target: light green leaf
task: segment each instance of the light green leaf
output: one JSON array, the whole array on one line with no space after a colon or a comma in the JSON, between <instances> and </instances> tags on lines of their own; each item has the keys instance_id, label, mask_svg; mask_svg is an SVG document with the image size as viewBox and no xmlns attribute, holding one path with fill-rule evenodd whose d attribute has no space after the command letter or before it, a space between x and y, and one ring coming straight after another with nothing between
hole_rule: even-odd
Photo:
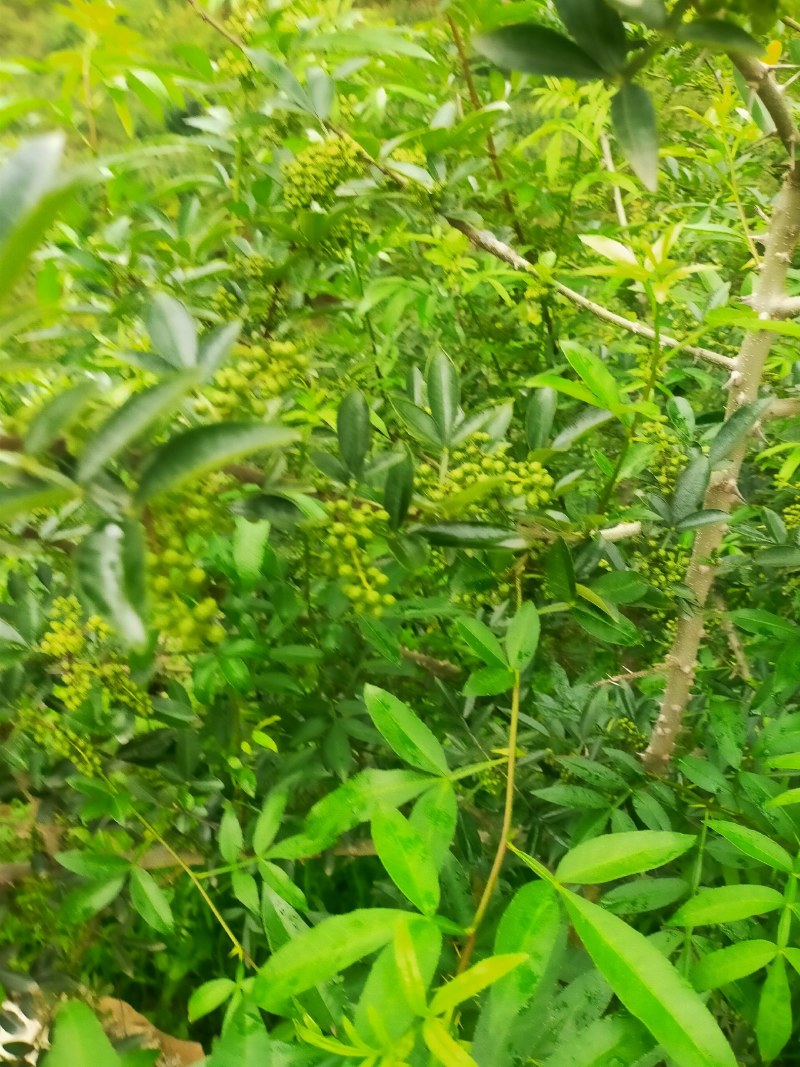
<instances>
[{"instance_id":1,"label":"light green leaf","mask_svg":"<svg viewBox=\"0 0 800 1067\"><path fill-rule=\"evenodd\" d=\"M421 835L398 810L387 808L378 811L372 818L371 833L378 857L392 880L404 896L425 915L434 915L438 907L440 894L437 869Z\"/></svg>"},{"instance_id":2,"label":"light green leaf","mask_svg":"<svg viewBox=\"0 0 800 1067\"><path fill-rule=\"evenodd\" d=\"M198 355L198 345L196 324L182 303L165 293L155 293L149 305L146 320L146 324L154 351L160 355L177 368L190 368L196 366Z\"/></svg>"},{"instance_id":3,"label":"light green leaf","mask_svg":"<svg viewBox=\"0 0 800 1067\"><path fill-rule=\"evenodd\" d=\"M691 979L694 986L698 991L710 990L738 980L763 968L774 959L778 952L778 948L774 943L764 940L749 940L740 942L712 952L700 959L692 968Z\"/></svg>"},{"instance_id":4,"label":"light green leaf","mask_svg":"<svg viewBox=\"0 0 800 1067\"><path fill-rule=\"evenodd\" d=\"M130 397L95 433L78 462L76 476L78 481L84 483L92 480L102 468L160 418L176 409L181 398L195 385L197 380L194 371L176 377Z\"/></svg>"},{"instance_id":5,"label":"light green leaf","mask_svg":"<svg viewBox=\"0 0 800 1067\"><path fill-rule=\"evenodd\" d=\"M635 173L649 191L656 191L658 179L658 136L655 110L649 93L640 86L626 81L613 98L611 105L611 116L615 132L621 148Z\"/></svg>"},{"instance_id":6,"label":"light green leaf","mask_svg":"<svg viewBox=\"0 0 800 1067\"><path fill-rule=\"evenodd\" d=\"M464 685L463 692L465 696L473 697L478 696L492 696L509 691L515 684L515 674L506 668L492 667L485 667L472 672Z\"/></svg>"},{"instance_id":7,"label":"light green leaf","mask_svg":"<svg viewBox=\"0 0 800 1067\"><path fill-rule=\"evenodd\" d=\"M428 1049L443 1067L478 1067L475 1061L458 1041L454 1039L444 1025L437 1018L429 1017L424 1021L422 1031L424 1041Z\"/></svg>"},{"instance_id":8,"label":"light green leaf","mask_svg":"<svg viewBox=\"0 0 800 1067\"><path fill-rule=\"evenodd\" d=\"M436 991L430 1005L430 1010L436 1014L445 1014L464 1001L472 998L527 960L527 953L512 953L488 957L452 979Z\"/></svg>"},{"instance_id":9,"label":"light green leaf","mask_svg":"<svg viewBox=\"0 0 800 1067\"><path fill-rule=\"evenodd\" d=\"M455 833L458 815L457 799L452 783L443 779L428 790L415 802L409 818L410 824L423 841L437 871L441 870Z\"/></svg>"},{"instance_id":10,"label":"light green leaf","mask_svg":"<svg viewBox=\"0 0 800 1067\"><path fill-rule=\"evenodd\" d=\"M627 20L640 22L654 29L662 29L667 23L668 13L663 0L608 0L609 5L614 8Z\"/></svg>"},{"instance_id":11,"label":"light green leaf","mask_svg":"<svg viewBox=\"0 0 800 1067\"><path fill-rule=\"evenodd\" d=\"M67 429L78 419L89 402L97 395L100 386L95 382L88 379L59 394L44 404L32 419L24 443L25 452L31 455L35 455L45 450Z\"/></svg>"},{"instance_id":12,"label":"light green leaf","mask_svg":"<svg viewBox=\"0 0 800 1067\"><path fill-rule=\"evenodd\" d=\"M547 444L551 431L558 403L558 394L556 390L548 387L536 388L532 393L526 409L525 429L527 442L529 449L534 450L541 449Z\"/></svg>"},{"instance_id":13,"label":"light green leaf","mask_svg":"<svg viewBox=\"0 0 800 1067\"><path fill-rule=\"evenodd\" d=\"M446 354L440 350L433 355L428 366L426 379L428 399L432 418L437 428L439 438L443 444L448 445L457 420L460 397L460 387L458 371Z\"/></svg>"},{"instance_id":14,"label":"light green leaf","mask_svg":"<svg viewBox=\"0 0 800 1067\"><path fill-rule=\"evenodd\" d=\"M83 595L96 611L110 622L120 637L132 647L142 647L146 639L146 631L143 619L145 604L145 566L144 535L139 523L131 520L123 523L108 522L94 531L81 542L75 554L76 576Z\"/></svg>"},{"instance_id":15,"label":"light green leaf","mask_svg":"<svg viewBox=\"0 0 800 1067\"><path fill-rule=\"evenodd\" d=\"M269 959L256 978L253 990L253 997L262 1009L281 1014L291 998L334 976L354 963L389 943L393 939L397 923L409 921L409 913L390 909L356 909L350 913L325 919L316 926L303 931L276 951Z\"/></svg>"},{"instance_id":16,"label":"light green leaf","mask_svg":"<svg viewBox=\"0 0 800 1067\"><path fill-rule=\"evenodd\" d=\"M174 922L170 906L162 890L148 871L135 867L131 872L130 881L131 902L136 910L149 925L162 932L168 931L173 928Z\"/></svg>"},{"instance_id":17,"label":"light green leaf","mask_svg":"<svg viewBox=\"0 0 800 1067\"><path fill-rule=\"evenodd\" d=\"M498 640L492 631L482 622L473 618L461 618L456 620L456 627L462 639L472 652L476 655L488 666L494 666L508 670L508 665L505 654Z\"/></svg>"},{"instance_id":18,"label":"light green leaf","mask_svg":"<svg viewBox=\"0 0 800 1067\"><path fill-rule=\"evenodd\" d=\"M787 873L793 872L794 867L793 859L789 852L771 838L759 832L731 822L718 820L709 820L709 827L726 839L743 853L777 870Z\"/></svg>"},{"instance_id":19,"label":"light green leaf","mask_svg":"<svg viewBox=\"0 0 800 1067\"><path fill-rule=\"evenodd\" d=\"M364 690L364 698L367 710L376 727L394 752L413 767L434 774L445 774L449 771L443 748L429 727L422 722L408 706L389 693L375 686L367 684Z\"/></svg>"},{"instance_id":20,"label":"light green leaf","mask_svg":"<svg viewBox=\"0 0 800 1067\"><path fill-rule=\"evenodd\" d=\"M596 966L627 1010L643 1023L678 1067L736 1067L736 1058L718 1025L700 998L658 949L641 934L599 906L572 893L563 892L563 900L576 932Z\"/></svg>"},{"instance_id":21,"label":"light green leaf","mask_svg":"<svg viewBox=\"0 0 800 1067\"><path fill-rule=\"evenodd\" d=\"M474 44L478 51L502 68L540 75L570 78L577 81L603 79L604 73L603 68L573 42L566 37L546 27L530 23L505 26L474 38Z\"/></svg>"},{"instance_id":22,"label":"light green leaf","mask_svg":"<svg viewBox=\"0 0 800 1067\"><path fill-rule=\"evenodd\" d=\"M682 855L695 844L696 838L692 835L669 832L643 830L604 835L582 842L569 851L562 859L555 874L562 882L584 884L602 883L657 868Z\"/></svg>"},{"instance_id":23,"label":"light green leaf","mask_svg":"<svg viewBox=\"0 0 800 1067\"><path fill-rule=\"evenodd\" d=\"M357 479L362 475L365 461L370 445L371 427L369 406L362 392L353 388L341 401L337 416L337 432L340 455L350 474Z\"/></svg>"},{"instance_id":24,"label":"light green leaf","mask_svg":"<svg viewBox=\"0 0 800 1067\"><path fill-rule=\"evenodd\" d=\"M779 909L783 906L784 900L781 894L771 887L759 885L728 885L719 887L701 890L691 899L684 904L668 923L672 926L696 926L732 922Z\"/></svg>"},{"instance_id":25,"label":"light green leaf","mask_svg":"<svg viewBox=\"0 0 800 1067\"><path fill-rule=\"evenodd\" d=\"M793 1024L791 993L784 958L778 958L770 965L766 979L761 989L755 1027L757 1041L760 1054L765 1063L771 1063L777 1058L788 1043L792 1036Z\"/></svg>"},{"instance_id":26,"label":"light green leaf","mask_svg":"<svg viewBox=\"0 0 800 1067\"><path fill-rule=\"evenodd\" d=\"M508 661L512 671L522 671L530 664L536 651L538 644L541 626L538 613L534 604L528 600L520 605L509 625L505 637L505 644Z\"/></svg>"},{"instance_id":27,"label":"light green leaf","mask_svg":"<svg viewBox=\"0 0 800 1067\"><path fill-rule=\"evenodd\" d=\"M231 462L245 455L263 450L283 447L297 439L297 433L283 426L254 423L229 422L195 428L174 436L152 454L141 478L136 497L137 504L142 505L160 493L176 488L190 479Z\"/></svg>"},{"instance_id":28,"label":"light green leaf","mask_svg":"<svg viewBox=\"0 0 800 1067\"><path fill-rule=\"evenodd\" d=\"M267 519L252 521L237 515L232 540L232 557L238 576L246 588L252 588L261 576L265 553L269 539L271 524Z\"/></svg>"},{"instance_id":29,"label":"light green leaf","mask_svg":"<svg viewBox=\"0 0 800 1067\"><path fill-rule=\"evenodd\" d=\"M228 863L234 863L239 859L243 846L243 833L235 811L232 806L226 806L221 819L218 834L218 845L222 858Z\"/></svg>"},{"instance_id":30,"label":"light green leaf","mask_svg":"<svg viewBox=\"0 0 800 1067\"><path fill-rule=\"evenodd\" d=\"M209 1014L228 1000L236 988L236 983L226 978L217 978L204 983L191 994L188 1004L188 1018L191 1023Z\"/></svg>"},{"instance_id":31,"label":"light green leaf","mask_svg":"<svg viewBox=\"0 0 800 1067\"><path fill-rule=\"evenodd\" d=\"M72 1000L65 1003L60 1007L56 1016L51 1046L44 1059L43 1067L77 1067L84 1064L93 1067L121 1067L120 1058L114 1050L100 1023L88 1006L81 1001Z\"/></svg>"},{"instance_id":32,"label":"light green leaf","mask_svg":"<svg viewBox=\"0 0 800 1067\"><path fill-rule=\"evenodd\" d=\"M0 619L0 644L8 644L22 646L26 646L27 643L21 634L10 624L3 619Z\"/></svg>"},{"instance_id":33,"label":"light green leaf","mask_svg":"<svg viewBox=\"0 0 800 1067\"><path fill-rule=\"evenodd\" d=\"M278 833L288 798L286 792L278 790L269 794L264 803L255 825L252 844L253 850L258 857L266 853Z\"/></svg>"}]
</instances>

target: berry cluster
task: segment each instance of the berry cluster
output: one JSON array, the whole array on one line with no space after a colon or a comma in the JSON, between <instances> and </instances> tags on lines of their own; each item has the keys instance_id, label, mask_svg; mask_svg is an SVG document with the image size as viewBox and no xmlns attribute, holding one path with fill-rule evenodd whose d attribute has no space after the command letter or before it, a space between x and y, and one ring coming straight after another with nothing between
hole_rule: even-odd
<instances>
[{"instance_id":1,"label":"berry cluster","mask_svg":"<svg viewBox=\"0 0 800 1067\"><path fill-rule=\"evenodd\" d=\"M67 760L73 764L79 772L88 776L99 773L102 767L102 762L99 755L84 738L65 722L63 716L53 709L43 705L37 706L27 703L19 707L15 720L16 728L34 742L54 761Z\"/></svg>"},{"instance_id":2,"label":"berry cluster","mask_svg":"<svg viewBox=\"0 0 800 1067\"><path fill-rule=\"evenodd\" d=\"M148 570L150 578L153 622L167 645L181 651L194 651L206 644L217 644L225 637L225 630L220 621L221 613L217 601L210 593L211 579L200 562L211 533L224 529L229 523L229 515L220 497L227 485L225 475L213 475L190 494L175 494L153 515L152 528L153 550L148 553Z\"/></svg>"},{"instance_id":3,"label":"berry cluster","mask_svg":"<svg viewBox=\"0 0 800 1067\"><path fill-rule=\"evenodd\" d=\"M514 460L507 454L509 445L504 442L487 451L490 436L485 433L476 433L464 448L453 452L446 476L442 479L433 466L421 467L416 474L416 482L423 495L432 503L437 504L457 493L472 490L471 499L465 501L461 516L485 519L494 511L507 509L522 510L540 509L550 501L553 479L537 460ZM486 489L485 495L479 492L481 485Z\"/></svg>"},{"instance_id":4,"label":"berry cluster","mask_svg":"<svg viewBox=\"0 0 800 1067\"><path fill-rule=\"evenodd\" d=\"M77 597L71 596L56 599L53 603L53 614L49 628L40 640L39 649L44 655L58 660L60 682L53 687L53 692L68 711L76 711L93 695L98 694L105 709L114 706L124 706L136 715L146 717L152 712L149 696L130 678L130 668L115 652L110 643L112 630L104 620L94 615L84 620Z\"/></svg>"},{"instance_id":5,"label":"berry cluster","mask_svg":"<svg viewBox=\"0 0 800 1067\"><path fill-rule=\"evenodd\" d=\"M330 576L340 580L342 589L356 613L380 617L386 608L395 604L395 596L383 591L389 582L389 577L373 563L376 550L380 551L387 533L388 512L367 502L356 503L341 498L329 506L330 521L324 540L323 565Z\"/></svg>"},{"instance_id":6,"label":"berry cluster","mask_svg":"<svg viewBox=\"0 0 800 1067\"><path fill-rule=\"evenodd\" d=\"M633 752L639 752L644 750L648 744L649 738L630 717L623 716L609 721L606 727L607 734L627 750Z\"/></svg>"},{"instance_id":7,"label":"berry cluster","mask_svg":"<svg viewBox=\"0 0 800 1067\"><path fill-rule=\"evenodd\" d=\"M646 549L633 554L632 561L634 568L653 586L669 597L674 597L675 587L684 582L689 556L688 550L680 546L666 547L660 544L658 540L652 538L645 541Z\"/></svg>"},{"instance_id":8,"label":"berry cluster","mask_svg":"<svg viewBox=\"0 0 800 1067\"><path fill-rule=\"evenodd\" d=\"M234 350L234 364L221 369L196 402L195 409L199 414L210 415L220 419L260 418L269 412L271 401L287 392L293 385L304 383L308 368L308 357L291 342L274 341L263 345L238 345Z\"/></svg>"},{"instance_id":9,"label":"berry cluster","mask_svg":"<svg viewBox=\"0 0 800 1067\"><path fill-rule=\"evenodd\" d=\"M310 208L315 203L324 209L333 206L336 198L336 189L344 182L359 176L363 171L363 162L357 146L349 137L333 136L319 143L311 144L290 161L283 163L281 169L283 181L283 199L287 207L297 210Z\"/></svg>"},{"instance_id":10,"label":"berry cluster","mask_svg":"<svg viewBox=\"0 0 800 1067\"><path fill-rule=\"evenodd\" d=\"M667 419L663 418L645 422L638 429L634 442L650 445L654 453L653 458L648 467L661 490L667 493L671 492L685 464L686 458L675 433L670 430L666 424Z\"/></svg>"},{"instance_id":11,"label":"berry cluster","mask_svg":"<svg viewBox=\"0 0 800 1067\"><path fill-rule=\"evenodd\" d=\"M782 516L785 524L788 530L796 529L800 529L800 503L789 505L783 509Z\"/></svg>"}]
</instances>

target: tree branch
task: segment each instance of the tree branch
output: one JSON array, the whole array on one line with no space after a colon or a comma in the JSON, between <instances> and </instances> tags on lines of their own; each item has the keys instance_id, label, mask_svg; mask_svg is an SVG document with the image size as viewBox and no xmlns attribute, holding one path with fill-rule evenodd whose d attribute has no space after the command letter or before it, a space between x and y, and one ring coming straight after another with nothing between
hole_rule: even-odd
<instances>
[{"instance_id":1,"label":"tree branch","mask_svg":"<svg viewBox=\"0 0 800 1067\"><path fill-rule=\"evenodd\" d=\"M783 90L774 78L771 68L757 59L738 54L730 57L732 61L749 85L757 94L775 124L776 131L788 154L793 167L795 163L795 150L800 137L790 109L783 94Z\"/></svg>"},{"instance_id":2,"label":"tree branch","mask_svg":"<svg viewBox=\"0 0 800 1067\"><path fill-rule=\"evenodd\" d=\"M533 264L487 230L479 230L462 220L446 216L447 223L465 235L474 246L485 251L519 271L532 274L536 270ZM599 318L641 338L651 341L655 340L655 331L643 322L629 320L557 281L551 281L556 292L577 306ZM732 370L735 360L705 348L685 345L677 339L661 333L659 343L668 348L681 348L695 358Z\"/></svg>"},{"instance_id":3,"label":"tree branch","mask_svg":"<svg viewBox=\"0 0 800 1067\"><path fill-rule=\"evenodd\" d=\"M186 0L190 7L198 14L201 19L238 49L249 59L247 52L247 48L243 40L231 32L220 22L212 16L195 0Z\"/></svg>"}]
</instances>

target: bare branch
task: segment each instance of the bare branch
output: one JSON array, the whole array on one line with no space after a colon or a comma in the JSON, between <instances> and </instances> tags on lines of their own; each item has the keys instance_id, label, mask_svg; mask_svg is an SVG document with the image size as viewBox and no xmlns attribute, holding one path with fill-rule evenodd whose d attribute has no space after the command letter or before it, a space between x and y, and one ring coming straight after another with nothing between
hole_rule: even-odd
<instances>
[{"instance_id":1,"label":"bare branch","mask_svg":"<svg viewBox=\"0 0 800 1067\"><path fill-rule=\"evenodd\" d=\"M759 60L739 54L730 56L731 60L751 87L757 94L775 124L776 131L790 158L791 164L795 165L795 151L800 139L800 132L795 124L791 108L773 75L771 68Z\"/></svg>"},{"instance_id":2,"label":"bare branch","mask_svg":"<svg viewBox=\"0 0 800 1067\"><path fill-rule=\"evenodd\" d=\"M474 246L487 252L521 272L532 273L535 269L533 264L487 230L479 230L462 220L447 216L448 224L463 233ZM651 342L656 338L652 328L638 320L632 321L621 316L557 281L552 281L555 291L573 303L597 317ZM682 349L695 358L732 370L734 366L734 360L711 350L694 346L685 345L677 339L661 333L659 342L665 347Z\"/></svg>"},{"instance_id":3,"label":"bare branch","mask_svg":"<svg viewBox=\"0 0 800 1067\"><path fill-rule=\"evenodd\" d=\"M772 304L769 309L769 314L772 319L784 320L800 316L800 296L786 296Z\"/></svg>"},{"instance_id":4,"label":"bare branch","mask_svg":"<svg viewBox=\"0 0 800 1067\"><path fill-rule=\"evenodd\" d=\"M212 16L195 0L186 0L190 7L198 14L201 19L243 53L249 59L247 55L247 47L243 40L231 32L220 22Z\"/></svg>"},{"instance_id":5,"label":"bare branch","mask_svg":"<svg viewBox=\"0 0 800 1067\"><path fill-rule=\"evenodd\" d=\"M628 225L628 221L620 187L615 182L613 192L613 196L616 213L620 225L623 229L627 229ZM609 174L613 175L615 171L614 163L609 140L605 132L601 132L599 137L603 162Z\"/></svg>"}]
</instances>

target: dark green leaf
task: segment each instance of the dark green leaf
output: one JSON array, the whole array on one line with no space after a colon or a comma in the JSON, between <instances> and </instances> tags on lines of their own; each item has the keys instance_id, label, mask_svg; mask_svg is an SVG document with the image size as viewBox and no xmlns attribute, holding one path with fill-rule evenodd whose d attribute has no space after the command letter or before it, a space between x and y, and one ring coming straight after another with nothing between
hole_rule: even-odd
<instances>
[{"instance_id":1,"label":"dark green leaf","mask_svg":"<svg viewBox=\"0 0 800 1067\"><path fill-rule=\"evenodd\" d=\"M455 625L462 639L472 652L477 656L488 666L499 667L507 671L508 665L505 654L498 640L491 630L485 624L474 618L464 618L456 620Z\"/></svg>"},{"instance_id":2,"label":"dark green leaf","mask_svg":"<svg viewBox=\"0 0 800 1067\"><path fill-rule=\"evenodd\" d=\"M693 967L691 973L692 984L699 991L711 990L738 980L763 968L774 959L778 952L777 946L773 943L765 940L750 940L740 942L710 953L699 960Z\"/></svg>"},{"instance_id":3,"label":"dark green leaf","mask_svg":"<svg viewBox=\"0 0 800 1067\"><path fill-rule=\"evenodd\" d=\"M367 684L364 689L364 698L368 712L376 727L390 746L405 762L424 771L434 774L447 774L448 767L443 749L433 733L409 707L391 694L375 686Z\"/></svg>"},{"instance_id":4,"label":"dark green leaf","mask_svg":"<svg viewBox=\"0 0 800 1067\"><path fill-rule=\"evenodd\" d=\"M525 548L525 543L515 531L481 522L439 522L432 526L415 526L413 532L418 534L433 545L449 546L453 548Z\"/></svg>"},{"instance_id":5,"label":"dark green leaf","mask_svg":"<svg viewBox=\"0 0 800 1067\"><path fill-rule=\"evenodd\" d=\"M195 428L174 436L152 454L140 482L135 501L141 505L162 492L174 489L188 480L233 461L245 455L264 450L282 447L297 439L297 432L280 425L229 422Z\"/></svg>"},{"instance_id":6,"label":"dark green leaf","mask_svg":"<svg viewBox=\"0 0 800 1067\"><path fill-rule=\"evenodd\" d=\"M686 467L680 475L676 484L672 502L673 519L679 521L700 509L709 483L711 467L708 458L704 456L697 456Z\"/></svg>"},{"instance_id":7,"label":"dark green leaf","mask_svg":"<svg viewBox=\"0 0 800 1067\"><path fill-rule=\"evenodd\" d=\"M533 603L529 601L524 601L517 610L508 627L505 639L505 644L509 665L513 671L520 671L525 669L530 663L537 649L541 626L538 613Z\"/></svg>"},{"instance_id":8,"label":"dark green leaf","mask_svg":"<svg viewBox=\"0 0 800 1067\"><path fill-rule=\"evenodd\" d=\"M365 460L369 450L371 432L369 407L361 390L355 389L347 393L340 404L337 416L337 432L340 455L350 474L357 479L362 476Z\"/></svg>"},{"instance_id":9,"label":"dark green leaf","mask_svg":"<svg viewBox=\"0 0 800 1067\"><path fill-rule=\"evenodd\" d=\"M622 19L602 0L556 0L556 9L572 38L606 71L611 74L617 73L625 63L626 51L626 37Z\"/></svg>"},{"instance_id":10,"label":"dark green leaf","mask_svg":"<svg viewBox=\"0 0 800 1067\"><path fill-rule=\"evenodd\" d=\"M170 906L163 892L149 872L142 869L136 868L131 872L130 883L131 901L135 909L149 925L162 932L170 931L173 927L174 923Z\"/></svg>"},{"instance_id":11,"label":"dark green leaf","mask_svg":"<svg viewBox=\"0 0 800 1067\"><path fill-rule=\"evenodd\" d=\"M710 465L715 466L730 455L757 423L772 402L770 398L762 398L740 408L722 425L711 443L709 454Z\"/></svg>"},{"instance_id":12,"label":"dark green leaf","mask_svg":"<svg viewBox=\"0 0 800 1067\"><path fill-rule=\"evenodd\" d=\"M676 30L675 35L677 39L695 44L702 48L733 54L741 54L759 57L764 53L764 46L735 23L720 19L697 19L690 22L684 22Z\"/></svg>"},{"instance_id":13,"label":"dark green leaf","mask_svg":"<svg viewBox=\"0 0 800 1067\"><path fill-rule=\"evenodd\" d=\"M458 371L452 362L443 351L438 351L430 360L426 378L428 401L431 411L431 416L436 426L439 438L445 446L449 445L452 433L457 421L460 396L460 387Z\"/></svg>"},{"instance_id":14,"label":"dark green leaf","mask_svg":"<svg viewBox=\"0 0 800 1067\"><path fill-rule=\"evenodd\" d=\"M604 76L603 68L573 42L549 28L530 23L524 23L502 27L477 37L474 42L477 49L500 67L540 75L571 78L578 81L600 79Z\"/></svg>"},{"instance_id":15,"label":"dark green leaf","mask_svg":"<svg viewBox=\"0 0 800 1067\"><path fill-rule=\"evenodd\" d=\"M438 871L422 837L403 815L395 809L388 808L377 811L371 822L371 832L377 855L392 880L400 891L419 911L429 916L435 914L439 903L439 888Z\"/></svg>"},{"instance_id":16,"label":"dark green leaf","mask_svg":"<svg viewBox=\"0 0 800 1067\"><path fill-rule=\"evenodd\" d=\"M529 400L526 411L525 428L528 447L532 450L542 449L548 442L558 404L558 394L556 390L546 387L542 387L533 391Z\"/></svg>"},{"instance_id":17,"label":"dark green leaf","mask_svg":"<svg viewBox=\"0 0 800 1067\"><path fill-rule=\"evenodd\" d=\"M617 10L623 18L629 21L638 21L654 29L662 29L666 25L668 13L663 0L608 0L609 5Z\"/></svg>"},{"instance_id":18,"label":"dark green leaf","mask_svg":"<svg viewBox=\"0 0 800 1067\"><path fill-rule=\"evenodd\" d=\"M626 81L611 101L611 114L614 130L622 150L634 171L648 190L655 191L658 181L658 139L656 113L649 94L643 87Z\"/></svg>"},{"instance_id":19,"label":"dark green leaf","mask_svg":"<svg viewBox=\"0 0 800 1067\"><path fill-rule=\"evenodd\" d=\"M383 503L385 509L389 515L389 524L391 529L396 530L400 528L407 513L413 497L414 481L414 467L410 457L407 453L400 462L394 464L388 469L385 482Z\"/></svg>"}]
</instances>

